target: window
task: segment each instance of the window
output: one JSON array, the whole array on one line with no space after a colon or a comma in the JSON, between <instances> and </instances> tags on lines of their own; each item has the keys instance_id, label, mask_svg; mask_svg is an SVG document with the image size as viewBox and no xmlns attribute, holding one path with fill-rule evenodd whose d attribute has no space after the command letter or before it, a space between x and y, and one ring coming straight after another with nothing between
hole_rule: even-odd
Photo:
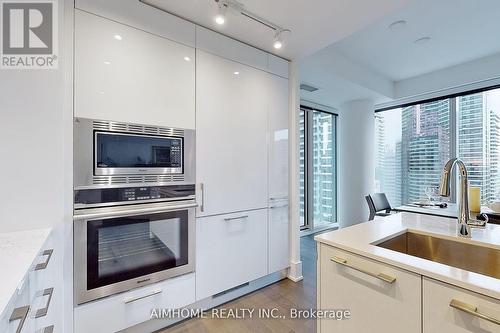
<instances>
[{"instance_id":1,"label":"window","mask_svg":"<svg viewBox=\"0 0 500 333\"><path fill-rule=\"evenodd\" d=\"M310 109L302 106L299 117L300 147L300 211L301 229L312 228L330 223L336 222L337 209L336 205L337 201L336 180L336 115L331 113Z\"/></svg>"},{"instance_id":2,"label":"window","mask_svg":"<svg viewBox=\"0 0 500 333\"><path fill-rule=\"evenodd\" d=\"M493 201L500 197L500 88L486 91L449 97L413 105L377 112L375 116L376 150L375 191L386 193L392 205L396 206L426 198L425 189L430 186L438 186L444 164L453 156L458 156L468 166L470 186L480 186L482 202L485 203Z\"/></svg>"}]
</instances>

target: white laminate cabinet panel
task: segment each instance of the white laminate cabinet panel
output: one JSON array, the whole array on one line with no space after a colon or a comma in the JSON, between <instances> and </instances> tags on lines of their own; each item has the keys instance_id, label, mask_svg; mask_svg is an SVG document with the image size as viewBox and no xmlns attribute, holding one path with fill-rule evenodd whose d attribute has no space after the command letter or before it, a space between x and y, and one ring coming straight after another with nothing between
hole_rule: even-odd
<instances>
[{"instance_id":1,"label":"white laminate cabinet panel","mask_svg":"<svg viewBox=\"0 0 500 333\"><path fill-rule=\"evenodd\" d=\"M198 26L196 28L196 48L224 58L228 59L250 66L266 71L268 70L268 55L267 53L223 35L205 28Z\"/></svg>"},{"instance_id":2,"label":"white laminate cabinet panel","mask_svg":"<svg viewBox=\"0 0 500 333\"><path fill-rule=\"evenodd\" d=\"M289 235L290 231L289 224L289 209L288 200L283 200L277 201L270 202L268 225L268 249L269 247L268 273L272 273L286 268L290 266L289 261Z\"/></svg>"},{"instance_id":3,"label":"white laminate cabinet panel","mask_svg":"<svg viewBox=\"0 0 500 333\"><path fill-rule=\"evenodd\" d=\"M147 286L129 291L81 305L76 307L74 311L74 333L87 333L92 332L109 333L116 332L146 321L150 319L151 311L154 308L177 309L195 302L195 274L191 273L163 281L159 283ZM149 297L146 297L127 304L125 302L131 298L135 298L147 295L161 290L161 292Z\"/></svg>"},{"instance_id":4,"label":"white laminate cabinet panel","mask_svg":"<svg viewBox=\"0 0 500 333\"><path fill-rule=\"evenodd\" d=\"M196 298L200 300L261 277L267 274L267 209L201 218L197 218L196 271Z\"/></svg>"},{"instance_id":5,"label":"white laminate cabinet panel","mask_svg":"<svg viewBox=\"0 0 500 333\"><path fill-rule=\"evenodd\" d=\"M351 313L351 319L339 321L325 319L318 321L319 332L324 333L332 332L355 333L363 332L406 333L421 333L421 276L322 244L320 248L319 258L318 291L318 309L349 309ZM329 260L335 256L345 259L352 265L374 273L383 273L395 277L396 281L392 284L380 280L358 271L336 263Z\"/></svg>"},{"instance_id":6,"label":"white laminate cabinet panel","mask_svg":"<svg viewBox=\"0 0 500 333\"><path fill-rule=\"evenodd\" d=\"M269 198L272 200L287 198L289 189L289 127L288 123L289 105L289 80L273 75L269 75L269 90L270 94L269 103L269 180Z\"/></svg>"},{"instance_id":7,"label":"white laminate cabinet panel","mask_svg":"<svg viewBox=\"0 0 500 333\"><path fill-rule=\"evenodd\" d=\"M268 70L269 72L280 76L285 78L289 78L289 63L288 61L271 54L268 55L269 58L268 61Z\"/></svg>"},{"instance_id":8,"label":"white laminate cabinet panel","mask_svg":"<svg viewBox=\"0 0 500 333\"><path fill-rule=\"evenodd\" d=\"M136 28L194 47L195 43L195 25L192 23L175 16L142 3L138 0L75 0L75 7L82 10L87 11Z\"/></svg>"},{"instance_id":9,"label":"white laminate cabinet panel","mask_svg":"<svg viewBox=\"0 0 500 333\"><path fill-rule=\"evenodd\" d=\"M196 127L196 170L197 182L203 184L204 188L203 194L197 185L197 196L203 210L198 209L197 216L206 216L267 207L268 150L267 143L268 73L197 50L197 79L196 100L197 104Z\"/></svg>"},{"instance_id":10,"label":"white laminate cabinet panel","mask_svg":"<svg viewBox=\"0 0 500 333\"><path fill-rule=\"evenodd\" d=\"M77 10L76 9L75 21L75 116L80 117L110 120L164 126L194 129L195 125L195 53L194 49L128 26ZM120 35L122 40L115 39L114 35Z\"/></svg>"},{"instance_id":11,"label":"white laminate cabinet panel","mask_svg":"<svg viewBox=\"0 0 500 333\"><path fill-rule=\"evenodd\" d=\"M500 320L500 300L495 299L424 277L423 280L423 333L500 333L500 325L488 321L474 316L454 308L450 307L451 300L455 299L476 307L479 312Z\"/></svg>"}]
</instances>

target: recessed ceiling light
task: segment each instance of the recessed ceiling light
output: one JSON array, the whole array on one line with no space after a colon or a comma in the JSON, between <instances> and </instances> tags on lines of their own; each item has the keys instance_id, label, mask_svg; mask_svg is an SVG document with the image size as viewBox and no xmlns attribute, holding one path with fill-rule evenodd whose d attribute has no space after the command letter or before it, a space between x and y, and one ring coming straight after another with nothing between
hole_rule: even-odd
<instances>
[{"instance_id":1,"label":"recessed ceiling light","mask_svg":"<svg viewBox=\"0 0 500 333\"><path fill-rule=\"evenodd\" d=\"M191 60L190 57L185 56L184 59L185 61L189 62Z\"/></svg>"},{"instance_id":2,"label":"recessed ceiling light","mask_svg":"<svg viewBox=\"0 0 500 333\"><path fill-rule=\"evenodd\" d=\"M104 61L104 64L109 65L112 63L109 61Z\"/></svg>"},{"instance_id":3,"label":"recessed ceiling light","mask_svg":"<svg viewBox=\"0 0 500 333\"><path fill-rule=\"evenodd\" d=\"M241 74L240 73L239 71L236 71L232 74L237 75Z\"/></svg>"},{"instance_id":4,"label":"recessed ceiling light","mask_svg":"<svg viewBox=\"0 0 500 333\"><path fill-rule=\"evenodd\" d=\"M393 31L397 31L402 29L406 26L407 22L408 21L403 20L399 20L392 23L388 26L389 30Z\"/></svg>"},{"instance_id":5,"label":"recessed ceiling light","mask_svg":"<svg viewBox=\"0 0 500 333\"><path fill-rule=\"evenodd\" d=\"M414 43L418 45L421 45L427 43L431 40L431 37L427 36L426 36L415 40Z\"/></svg>"},{"instance_id":6,"label":"recessed ceiling light","mask_svg":"<svg viewBox=\"0 0 500 333\"><path fill-rule=\"evenodd\" d=\"M123 39L121 35L116 34L115 36L114 34L114 38L117 40L121 40L120 41Z\"/></svg>"}]
</instances>

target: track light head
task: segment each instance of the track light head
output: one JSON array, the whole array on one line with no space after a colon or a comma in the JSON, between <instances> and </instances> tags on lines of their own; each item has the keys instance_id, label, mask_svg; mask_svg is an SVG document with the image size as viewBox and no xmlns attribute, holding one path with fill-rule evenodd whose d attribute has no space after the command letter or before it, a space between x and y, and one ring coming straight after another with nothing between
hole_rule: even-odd
<instances>
[{"instance_id":1,"label":"track light head","mask_svg":"<svg viewBox=\"0 0 500 333\"><path fill-rule=\"evenodd\" d=\"M226 20L226 15L227 7L228 7L226 3L222 1L218 1L218 11L216 16L215 17L215 22L219 25L224 25Z\"/></svg>"},{"instance_id":2,"label":"track light head","mask_svg":"<svg viewBox=\"0 0 500 333\"><path fill-rule=\"evenodd\" d=\"M288 31L290 30L286 30L278 29L280 30L276 30L276 32L274 36L273 45L274 48L278 50L282 48L284 43L283 38L283 32Z\"/></svg>"}]
</instances>

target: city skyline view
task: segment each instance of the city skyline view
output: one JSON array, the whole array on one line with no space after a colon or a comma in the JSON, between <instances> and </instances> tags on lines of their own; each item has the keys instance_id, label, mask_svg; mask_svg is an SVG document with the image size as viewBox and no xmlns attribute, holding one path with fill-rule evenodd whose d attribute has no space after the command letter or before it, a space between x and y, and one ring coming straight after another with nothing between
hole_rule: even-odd
<instances>
[{"instance_id":1,"label":"city skyline view","mask_svg":"<svg viewBox=\"0 0 500 333\"><path fill-rule=\"evenodd\" d=\"M500 139L500 89L488 91L404 107L376 113L375 118L375 177L374 192L385 192L393 206L427 199L426 188L438 186L442 169L447 160L455 155L464 161L468 168L470 186L481 187L481 200L483 204L494 201L500 196L500 159L499 155Z\"/></svg>"}]
</instances>

